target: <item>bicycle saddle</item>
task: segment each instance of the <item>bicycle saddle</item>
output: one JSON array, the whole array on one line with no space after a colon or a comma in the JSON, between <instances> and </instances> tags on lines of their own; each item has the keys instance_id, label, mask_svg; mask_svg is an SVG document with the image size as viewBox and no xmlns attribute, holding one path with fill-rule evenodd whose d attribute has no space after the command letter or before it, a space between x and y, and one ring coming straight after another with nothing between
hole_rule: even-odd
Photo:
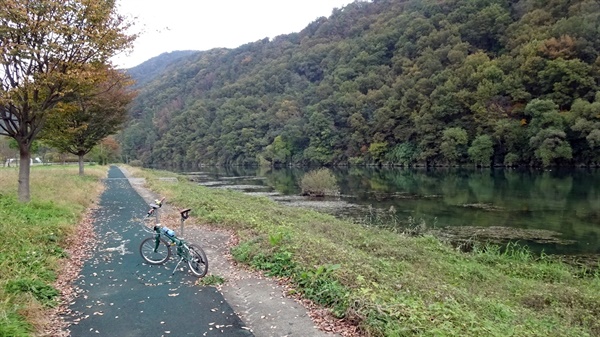
<instances>
[{"instance_id":1,"label":"bicycle saddle","mask_svg":"<svg viewBox=\"0 0 600 337\"><path fill-rule=\"evenodd\" d=\"M190 209L185 209L180 211L181 216L184 220L188 218L189 218L189 212L192 210Z\"/></svg>"}]
</instances>

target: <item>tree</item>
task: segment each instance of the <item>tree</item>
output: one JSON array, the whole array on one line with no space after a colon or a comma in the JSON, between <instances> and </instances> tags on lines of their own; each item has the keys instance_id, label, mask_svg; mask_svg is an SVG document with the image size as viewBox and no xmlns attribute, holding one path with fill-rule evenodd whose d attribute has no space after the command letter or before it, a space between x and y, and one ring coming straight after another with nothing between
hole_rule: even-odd
<instances>
[{"instance_id":1,"label":"tree","mask_svg":"<svg viewBox=\"0 0 600 337\"><path fill-rule=\"evenodd\" d=\"M544 167L550 166L555 161L559 159L572 159L572 149L570 145L566 140L566 135L564 131L559 130L552 128L548 128L540 131L540 132L530 139L530 144L535 150L535 157L541 160Z\"/></svg>"},{"instance_id":2,"label":"tree","mask_svg":"<svg viewBox=\"0 0 600 337\"><path fill-rule=\"evenodd\" d=\"M304 157L307 162L322 164L331 162L333 157L333 149L332 145L336 136L334 124L329 114L326 114L319 111L314 111L309 118L309 129L307 130L310 138L310 144L304 151Z\"/></svg>"},{"instance_id":3,"label":"tree","mask_svg":"<svg viewBox=\"0 0 600 337\"><path fill-rule=\"evenodd\" d=\"M272 143L265 148L264 155L266 159L270 161L272 165L287 164L290 158L291 154L290 147L288 143L284 140L282 136L276 136Z\"/></svg>"},{"instance_id":4,"label":"tree","mask_svg":"<svg viewBox=\"0 0 600 337\"><path fill-rule=\"evenodd\" d=\"M548 61L545 68L539 72L539 84L547 97L557 103L561 107L567 107L571 105L574 99L581 98L588 98L594 93L597 86L596 80L592 74L592 66L580 60L566 60L560 58Z\"/></svg>"},{"instance_id":5,"label":"tree","mask_svg":"<svg viewBox=\"0 0 600 337\"><path fill-rule=\"evenodd\" d=\"M121 149L118 143L113 136L108 136L100 141L98 145L94 146L90 153L91 158L102 165L119 160L121 155Z\"/></svg>"},{"instance_id":6,"label":"tree","mask_svg":"<svg viewBox=\"0 0 600 337\"><path fill-rule=\"evenodd\" d=\"M0 0L0 74L1 78L0 97L0 133L17 140L21 165L19 169L18 196L20 201L25 202L30 200L29 186L31 145L43 128L48 116L59 111L54 107L71 94L78 91L81 86L92 80L93 70L97 65L108 64L110 58L129 46L136 37L125 33L129 26L123 16L116 14L116 0Z\"/></svg>"},{"instance_id":7,"label":"tree","mask_svg":"<svg viewBox=\"0 0 600 337\"><path fill-rule=\"evenodd\" d=\"M579 99L575 100L570 112L572 121L571 122L571 128L575 133L576 140L585 140L582 142L574 142L580 144L579 148L573 148L580 151L580 158L585 158L586 161L591 162L600 162L600 92L598 92L594 102L590 103L585 100Z\"/></svg>"},{"instance_id":8,"label":"tree","mask_svg":"<svg viewBox=\"0 0 600 337\"><path fill-rule=\"evenodd\" d=\"M442 142L440 146L440 150L443 155L450 165L459 163L460 159L463 154L462 147L468 143L468 137L467 132L463 129L459 127L453 127L447 129L443 131Z\"/></svg>"},{"instance_id":9,"label":"tree","mask_svg":"<svg viewBox=\"0 0 600 337\"><path fill-rule=\"evenodd\" d=\"M393 164L399 164L403 166L410 166L415 159L417 154L416 151L416 147L413 143L407 142L395 145L390 152L389 151L386 157Z\"/></svg>"},{"instance_id":10,"label":"tree","mask_svg":"<svg viewBox=\"0 0 600 337\"><path fill-rule=\"evenodd\" d=\"M56 113L49 114L41 138L45 140L47 144L63 152L67 152L79 156L79 174L84 175L84 156L88 153L102 140L118 131L127 120L127 106L134 97L133 92L126 90L131 81L122 73L113 69L102 69L97 76L99 83L91 86L85 91L76 92L68 96L68 100L58 103L55 109Z\"/></svg>"},{"instance_id":11,"label":"tree","mask_svg":"<svg viewBox=\"0 0 600 337\"><path fill-rule=\"evenodd\" d=\"M321 19L301 32L248 44L239 48L207 51L178 61L168 59L171 65L152 77L140 76L140 95L131 108L133 121L122 135L123 149L128 158L142 160L145 166L169 167L180 160L192 165L249 162L259 155L270 160L279 152L291 164L321 164L326 165L365 164L379 161L387 164L456 165L471 161L468 150L477 135L490 135L493 141L493 158L484 164L539 165L553 147L553 141L543 142L541 136L554 134L548 128L563 132L572 150L572 159L555 157L552 164L565 165L579 164L594 165L600 161L600 133L597 114L589 114L577 100L590 103L600 84L600 36L597 32L598 0L511 1L483 0L461 1L395 1L367 1L347 12ZM467 140L457 131L442 138L445 129L460 127L466 132ZM135 72L157 66L150 60ZM275 140L277 135L286 143L282 149ZM566 147L558 146L559 153L569 156ZM537 99L536 103L525 112L525 106Z\"/></svg>"},{"instance_id":12,"label":"tree","mask_svg":"<svg viewBox=\"0 0 600 337\"><path fill-rule=\"evenodd\" d=\"M566 138L565 127L565 120L563 115L561 115L556 104L549 100L535 99L528 103L525 109L526 115L532 116L530 127L530 146L534 151L535 157L542 162L542 166L548 166L560 159L572 159L572 149Z\"/></svg>"},{"instance_id":13,"label":"tree","mask_svg":"<svg viewBox=\"0 0 600 337\"><path fill-rule=\"evenodd\" d=\"M372 158L375 163L380 162L384 159L384 156L387 150L388 144L387 142L374 142L372 143L371 143L368 149L368 153L370 154Z\"/></svg>"},{"instance_id":14,"label":"tree","mask_svg":"<svg viewBox=\"0 0 600 337\"><path fill-rule=\"evenodd\" d=\"M487 166L490 164L490 159L494 152L493 145L493 141L490 135L479 135L472 143L470 148L468 149L468 153L470 158L476 165Z\"/></svg>"}]
</instances>

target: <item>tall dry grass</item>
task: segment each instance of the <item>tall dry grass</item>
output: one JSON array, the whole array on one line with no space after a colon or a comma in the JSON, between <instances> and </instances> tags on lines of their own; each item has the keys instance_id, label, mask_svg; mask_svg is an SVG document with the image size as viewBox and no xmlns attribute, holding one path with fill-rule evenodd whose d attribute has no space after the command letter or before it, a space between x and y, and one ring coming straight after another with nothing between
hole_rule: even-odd
<instances>
[{"instance_id":1,"label":"tall dry grass","mask_svg":"<svg viewBox=\"0 0 600 337\"><path fill-rule=\"evenodd\" d=\"M107 177L107 168L100 166L92 166L86 167L84 177L78 177L78 167L75 165L61 165L59 166L34 166L31 168L30 181L30 191L32 200L43 201L51 201L58 202L62 204L70 204L74 203L84 205L89 205L91 199L88 196L97 196L99 191L101 191L102 185L99 180ZM0 194L7 196L17 194L18 186L18 168L11 167L9 168L0 168ZM88 184L91 181L99 182L95 185L93 190L82 190L81 187Z\"/></svg>"}]
</instances>

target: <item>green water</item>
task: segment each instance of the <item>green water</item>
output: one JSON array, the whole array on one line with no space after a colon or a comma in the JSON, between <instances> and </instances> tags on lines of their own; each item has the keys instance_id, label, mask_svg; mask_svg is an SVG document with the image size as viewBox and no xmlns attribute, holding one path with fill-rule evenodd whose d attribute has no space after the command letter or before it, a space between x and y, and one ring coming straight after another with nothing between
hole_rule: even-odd
<instances>
[{"instance_id":1,"label":"green water","mask_svg":"<svg viewBox=\"0 0 600 337\"><path fill-rule=\"evenodd\" d=\"M350 168L332 170L336 176L341 194L337 199L358 207L339 209L336 215L365 220L375 209L387 214L393 213L395 218L400 220L395 225L403 226L408 218L422 220L431 228L452 228L458 226L473 226L477 228L496 227L533 230L547 230L558 233L559 239L573 241L569 243L543 243L527 240L519 240L535 250L561 254L600 254L600 170L556 170L534 171L496 169L492 170L442 169L429 170L423 169ZM306 170L298 169L210 168L202 170L200 181L219 181L246 191L275 191L284 195L299 195L298 183Z\"/></svg>"}]
</instances>

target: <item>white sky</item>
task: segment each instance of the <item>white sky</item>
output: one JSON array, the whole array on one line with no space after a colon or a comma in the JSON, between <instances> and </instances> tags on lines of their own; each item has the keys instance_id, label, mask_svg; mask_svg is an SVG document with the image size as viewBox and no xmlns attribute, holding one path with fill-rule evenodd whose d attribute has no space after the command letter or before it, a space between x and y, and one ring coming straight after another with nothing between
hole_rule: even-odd
<instances>
[{"instance_id":1,"label":"white sky","mask_svg":"<svg viewBox=\"0 0 600 337\"><path fill-rule=\"evenodd\" d=\"M180 50L207 50L219 47L233 48L268 37L272 38L276 36L300 31L313 21L322 16L329 17L334 8L341 8L354 0L150 0L118 0L119 12L134 19L135 24L133 32L141 34L135 42L132 53L119 55L112 60L118 68L131 68L165 52Z\"/></svg>"}]
</instances>

